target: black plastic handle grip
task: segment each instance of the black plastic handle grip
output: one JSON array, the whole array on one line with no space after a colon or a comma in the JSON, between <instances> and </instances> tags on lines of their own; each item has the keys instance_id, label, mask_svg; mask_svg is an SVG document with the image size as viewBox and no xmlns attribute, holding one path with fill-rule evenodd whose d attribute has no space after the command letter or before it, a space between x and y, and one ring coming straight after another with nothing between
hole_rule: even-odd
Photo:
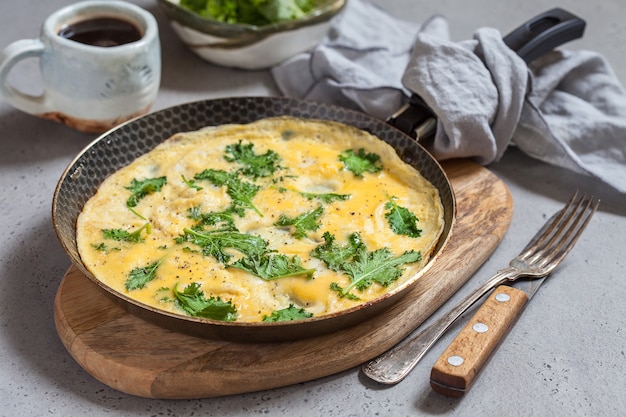
<instances>
[{"instance_id":1,"label":"black plastic handle grip","mask_svg":"<svg viewBox=\"0 0 626 417\"><path fill-rule=\"evenodd\" d=\"M585 29L586 23L585 21L569 12L560 8L555 8L539 15L526 22L503 38L504 43L517 53L526 63L530 63L535 59L561 45L568 42L582 37Z\"/></svg>"}]
</instances>

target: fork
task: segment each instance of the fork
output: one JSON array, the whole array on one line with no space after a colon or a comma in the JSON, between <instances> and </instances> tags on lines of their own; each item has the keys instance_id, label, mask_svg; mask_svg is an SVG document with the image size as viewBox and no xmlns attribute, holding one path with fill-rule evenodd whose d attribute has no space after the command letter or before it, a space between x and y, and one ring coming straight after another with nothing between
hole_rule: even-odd
<instances>
[{"instance_id":1,"label":"fork","mask_svg":"<svg viewBox=\"0 0 626 417\"><path fill-rule=\"evenodd\" d=\"M577 191L562 209L550 218L531 240L517 257L511 260L508 267L500 270L482 285L470 294L448 313L416 335L408 339L362 366L363 373L373 380L385 384L394 384L400 382L417 364L427 352L462 314L492 289L507 282L513 282L522 277L533 279L544 278L552 272L572 249L598 207L600 201L584 195L579 199Z\"/></svg>"}]
</instances>

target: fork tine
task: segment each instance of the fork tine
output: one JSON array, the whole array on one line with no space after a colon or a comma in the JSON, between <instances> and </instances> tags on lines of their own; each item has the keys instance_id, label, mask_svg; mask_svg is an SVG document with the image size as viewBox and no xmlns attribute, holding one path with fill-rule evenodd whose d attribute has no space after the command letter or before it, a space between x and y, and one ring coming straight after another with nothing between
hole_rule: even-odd
<instances>
[{"instance_id":1,"label":"fork tine","mask_svg":"<svg viewBox=\"0 0 626 417\"><path fill-rule=\"evenodd\" d=\"M587 197L583 195L579 203L570 214L570 218L566 220L574 219L573 221L561 239L557 242L555 246L551 248L549 253L542 255L546 257L544 264L552 268L559 264L575 245L575 244L599 206L599 200L594 201L592 197Z\"/></svg>"},{"instance_id":2,"label":"fork tine","mask_svg":"<svg viewBox=\"0 0 626 417\"><path fill-rule=\"evenodd\" d=\"M549 253L553 253L553 250L559 247L563 242L567 241L572 232L577 225L583 212L581 211L577 217L576 215L584 205L586 197L584 194L579 201L575 203L574 201L578 193L577 191L565 207L558 213L559 215L554 224L556 228L553 233L545 238L549 237L548 241L541 244L541 249L536 251L536 253L532 256L533 260L540 259L546 259Z\"/></svg>"},{"instance_id":3,"label":"fork tine","mask_svg":"<svg viewBox=\"0 0 626 417\"><path fill-rule=\"evenodd\" d=\"M521 253L518 258L528 263L532 263L536 267L544 267L550 264L550 269L554 268L569 252L584 229L591 217L597 209L599 202L598 200L587 216L583 219L583 215L590 209L594 198L583 195L577 202L578 190L570 199L564 208L558 212L547 222L536 236Z\"/></svg>"},{"instance_id":4,"label":"fork tine","mask_svg":"<svg viewBox=\"0 0 626 417\"><path fill-rule=\"evenodd\" d=\"M570 211L578 194L577 190L567 203L565 207L550 218L535 236L520 253L519 258L526 259L535 254L539 248L545 246L544 243L546 239L553 235L558 225L561 224L568 211Z\"/></svg>"}]
</instances>

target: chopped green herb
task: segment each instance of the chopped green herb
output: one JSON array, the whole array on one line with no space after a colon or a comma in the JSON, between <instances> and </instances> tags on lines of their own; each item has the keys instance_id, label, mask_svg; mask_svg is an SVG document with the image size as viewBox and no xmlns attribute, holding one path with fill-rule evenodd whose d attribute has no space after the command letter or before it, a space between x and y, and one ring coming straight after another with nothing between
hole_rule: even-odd
<instances>
[{"instance_id":1,"label":"chopped green herb","mask_svg":"<svg viewBox=\"0 0 626 417\"><path fill-rule=\"evenodd\" d=\"M242 217L245 209L251 209L261 216L264 216L253 203L252 200L261 187L254 184L243 181L234 181L228 184L227 192L232 200L232 210Z\"/></svg>"},{"instance_id":2,"label":"chopped green herb","mask_svg":"<svg viewBox=\"0 0 626 417\"><path fill-rule=\"evenodd\" d=\"M369 253L365 248L361 248L355 255L352 262L343 264L342 268L349 277L351 281L349 285L342 289L338 285L331 289L338 292L340 297L347 296L354 287L359 290L363 290L371 286L374 281L385 287L401 277L403 270L399 267L404 264L416 262L421 260L421 253L414 251L408 251L397 257L393 258L388 248L379 249Z\"/></svg>"},{"instance_id":3,"label":"chopped green herb","mask_svg":"<svg viewBox=\"0 0 626 417\"><path fill-rule=\"evenodd\" d=\"M194 175L194 180L208 180L213 184L217 186L223 186L227 185L229 181L237 180L238 175L235 173L230 173L226 171L222 170L210 169L206 169L201 172Z\"/></svg>"},{"instance_id":4,"label":"chopped green herb","mask_svg":"<svg viewBox=\"0 0 626 417\"><path fill-rule=\"evenodd\" d=\"M95 250L105 252L107 251L107 246L104 242L100 242L102 243L96 244L92 243L91 245Z\"/></svg>"},{"instance_id":5,"label":"chopped green herb","mask_svg":"<svg viewBox=\"0 0 626 417\"><path fill-rule=\"evenodd\" d=\"M255 154L253 149L254 143L243 144L240 140L237 144L227 146L224 158L229 162L235 162L244 166L239 170L243 175L254 178L271 176L276 170L280 169L279 163L281 159L276 152L269 150L264 154Z\"/></svg>"},{"instance_id":6,"label":"chopped green herb","mask_svg":"<svg viewBox=\"0 0 626 417\"><path fill-rule=\"evenodd\" d=\"M272 312L270 316L264 315L262 321L265 322L270 322L289 321L309 318L314 315L303 308L299 308L290 303L289 307L283 309L277 310Z\"/></svg>"},{"instance_id":7,"label":"chopped green herb","mask_svg":"<svg viewBox=\"0 0 626 417\"><path fill-rule=\"evenodd\" d=\"M325 243L316 247L311 253L312 256L325 262L328 267L332 270L337 271L341 270L344 263L349 261L364 244L361 239L360 235L356 233L351 234L348 238L348 242L345 246L340 246L335 243L335 236L326 231L323 235Z\"/></svg>"},{"instance_id":8,"label":"chopped green herb","mask_svg":"<svg viewBox=\"0 0 626 417\"><path fill-rule=\"evenodd\" d=\"M229 265L233 267L244 270L267 281L293 276L304 275L308 278L312 278L315 269L307 269L303 267L298 256L289 257L282 254L264 254L260 256L253 256L243 257Z\"/></svg>"},{"instance_id":9,"label":"chopped green herb","mask_svg":"<svg viewBox=\"0 0 626 417\"><path fill-rule=\"evenodd\" d=\"M300 192L301 195L310 200L316 199L321 201L327 204L330 204L336 201L344 201L350 198L350 194L325 193L314 193Z\"/></svg>"},{"instance_id":10,"label":"chopped green herb","mask_svg":"<svg viewBox=\"0 0 626 417\"><path fill-rule=\"evenodd\" d=\"M289 218L287 215L281 214L278 221L273 224L276 226L283 227L288 226L292 226L296 229L293 235L296 239L301 239L307 236L307 231L314 231L320 228L318 221L324 210L322 206L320 206L315 209L304 213L293 218Z\"/></svg>"},{"instance_id":11,"label":"chopped green herb","mask_svg":"<svg viewBox=\"0 0 626 417\"><path fill-rule=\"evenodd\" d=\"M359 297L349 292L345 293L344 294L344 289L337 283L336 282L332 282L329 287L330 289L338 294L340 298L346 298L353 301L359 301L360 299Z\"/></svg>"},{"instance_id":12,"label":"chopped green herb","mask_svg":"<svg viewBox=\"0 0 626 417\"><path fill-rule=\"evenodd\" d=\"M136 207L140 200L146 196L152 193L160 191L163 186L167 183L166 177L159 177L157 178L150 178L139 181L133 179L130 185L125 187L127 189L131 191L131 195L127 201L127 206L133 208L131 207Z\"/></svg>"},{"instance_id":13,"label":"chopped green herb","mask_svg":"<svg viewBox=\"0 0 626 417\"><path fill-rule=\"evenodd\" d=\"M240 23L261 26L273 23L301 18L312 11L318 4L318 0L180 0L180 5L201 16L228 23Z\"/></svg>"},{"instance_id":14,"label":"chopped green herb","mask_svg":"<svg viewBox=\"0 0 626 417\"><path fill-rule=\"evenodd\" d=\"M297 178L297 176L295 175L282 175L271 179L273 180L270 181L274 184L277 184L283 182L287 179L292 178ZM282 192L286 191L286 189L284 188L280 189L279 187L279 191Z\"/></svg>"},{"instance_id":15,"label":"chopped green herb","mask_svg":"<svg viewBox=\"0 0 626 417\"><path fill-rule=\"evenodd\" d=\"M123 229L102 229L102 232L105 238L112 239L118 241L122 241L136 243L143 242L144 240L141 235L142 230L146 230L146 234L150 234L152 229L151 224L146 222L142 227L138 229L133 232L129 232Z\"/></svg>"},{"instance_id":16,"label":"chopped green herb","mask_svg":"<svg viewBox=\"0 0 626 417\"><path fill-rule=\"evenodd\" d=\"M98 244L91 244L92 248L93 248L98 251L105 252L113 251L113 250L117 251L122 250L118 247L110 247L103 242L102 242Z\"/></svg>"},{"instance_id":17,"label":"chopped green herb","mask_svg":"<svg viewBox=\"0 0 626 417\"><path fill-rule=\"evenodd\" d=\"M200 288L200 284L193 282L185 287L182 292L178 291L177 285L174 287L173 292L176 298L178 305L191 316L223 321L235 321L237 317L237 311L230 301L226 302L222 301L219 297L204 298L204 293Z\"/></svg>"},{"instance_id":18,"label":"chopped green herb","mask_svg":"<svg viewBox=\"0 0 626 417\"><path fill-rule=\"evenodd\" d=\"M137 212L134 208L130 207L128 207L131 212L136 215L140 218L145 221L147 221L147 220L144 216Z\"/></svg>"},{"instance_id":19,"label":"chopped green herb","mask_svg":"<svg viewBox=\"0 0 626 417\"><path fill-rule=\"evenodd\" d=\"M191 180L186 178L184 175L181 175L183 182L189 186L189 187L197 190L198 191L202 190L203 188L199 186L195 183L195 180L191 179Z\"/></svg>"},{"instance_id":20,"label":"chopped green herb","mask_svg":"<svg viewBox=\"0 0 626 417\"><path fill-rule=\"evenodd\" d=\"M252 209L261 216L264 216L254 205L252 200L256 194L260 189L258 185L244 181L239 178L237 173L231 173L221 170L207 169L193 176L197 180L207 180L218 186L226 186L227 190L227 194L231 197L232 205L230 210L243 217L245 209Z\"/></svg>"},{"instance_id":21,"label":"chopped green herb","mask_svg":"<svg viewBox=\"0 0 626 417\"><path fill-rule=\"evenodd\" d=\"M366 153L365 149L361 148L355 153L351 148L340 153L339 160L344 163L346 169L352 172L358 177L362 177L364 172L376 173L382 170L382 166L380 162L380 156L374 153Z\"/></svg>"},{"instance_id":22,"label":"chopped green herb","mask_svg":"<svg viewBox=\"0 0 626 417\"><path fill-rule=\"evenodd\" d=\"M330 269L347 274L350 278L350 284L343 289L336 283L331 283L331 290L336 291L340 297L346 297L353 300L360 299L351 293L352 289L364 290L376 282L383 286L387 286L401 276L402 272L401 265L408 263L416 262L421 260L421 252L409 251L397 257L393 258L388 248L379 249L369 253L357 232L350 235L348 244L343 246L337 245L334 236L326 231L323 236L326 242L317 247L311 252L311 256L318 258L325 262Z\"/></svg>"},{"instance_id":23,"label":"chopped green herb","mask_svg":"<svg viewBox=\"0 0 626 417\"><path fill-rule=\"evenodd\" d=\"M394 233L416 238L421 236L422 230L417 227L418 218L406 208L399 206L395 201L395 197L392 197L385 205L385 209L389 210L385 213L385 217Z\"/></svg>"},{"instance_id":24,"label":"chopped green herb","mask_svg":"<svg viewBox=\"0 0 626 417\"><path fill-rule=\"evenodd\" d=\"M153 280L156 276L156 272L162 261L163 260L159 260L144 267L137 267L130 271L129 276L127 280L125 285L127 290L132 290L144 288L147 283Z\"/></svg>"},{"instance_id":25,"label":"chopped green herb","mask_svg":"<svg viewBox=\"0 0 626 417\"><path fill-rule=\"evenodd\" d=\"M219 231L215 232L207 231L202 232L186 228L184 228L184 235L176 239L176 243L191 242L202 248L202 253L206 256L213 256L220 262L227 263L233 256L225 250L229 248L235 249L247 256L260 256L266 253L268 243L258 236L232 231Z\"/></svg>"},{"instance_id":26,"label":"chopped green herb","mask_svg":"<svg viewBox=\"0 0 626 417\"><path fill-rule=\"evenodd\" d=\"M193 207L188 210L188 217L198 221L193 227L193 230L202 231L205 226L218 226L217 230L211 230L214 231L237 231L232 210L227 210L220 212L216 212L202 213L198 207Z\"/></svg>"}]
</instances>

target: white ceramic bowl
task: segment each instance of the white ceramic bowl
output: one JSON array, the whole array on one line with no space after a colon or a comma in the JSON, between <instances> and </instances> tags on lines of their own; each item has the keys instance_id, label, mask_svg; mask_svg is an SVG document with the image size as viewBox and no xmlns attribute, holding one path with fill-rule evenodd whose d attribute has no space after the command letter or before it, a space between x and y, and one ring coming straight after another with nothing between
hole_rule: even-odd
<instances>
[{"instance_id":1,"label":"white ceramic bowl","mask_svg":"<svg viewBox=\"0 0 626 417\"><path fill-rule=\"evenodd\" d=\"M195 53L206 61L223 66L247 69L261 69L271 67L294 55L312 48L322 40L330 28L330 22L344 7L348 0L323 0L319 8L304 18L261 26L226 23L202 17L180 6L178 0L157 0L160 7L168 17L174 30L185 44Z\"/></svg>"}]
</instances>

